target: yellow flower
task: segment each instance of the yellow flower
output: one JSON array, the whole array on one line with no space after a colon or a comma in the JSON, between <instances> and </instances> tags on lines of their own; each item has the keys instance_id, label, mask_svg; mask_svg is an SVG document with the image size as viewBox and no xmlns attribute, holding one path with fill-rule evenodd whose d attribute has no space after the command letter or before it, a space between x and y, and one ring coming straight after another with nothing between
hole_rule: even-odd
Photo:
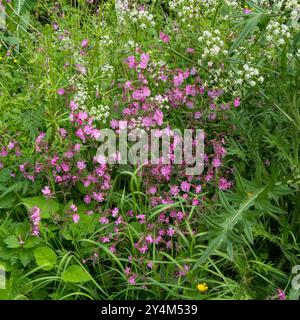
<instances>
[{"instance_id":1,"label":"yellow flower","mask_svg":"<svg viewBox=\"0 0 300 320\"><path fill-rule=\"evenodd\" d=\"M197 285L197 289L202 293L203 293L208 290L208 287L206 283L201 283Z\"/></svg>"},{"instance_id":2,"label":"yellow flower","mask_svg":"<svg viewBox=\"0 0 300 320\"><path fill-rule=\"evenodd\" d=\"M13 62L16 63L18 62L17 59L14 59Z\"/></svg>"},{"instance_id":3,"label":"yellow flower","mask_svg":"<svg viewBox=\"0 0 300 320\"><path fill-rule=\"evenodd\" d=\"M3 60L3 57L0 57L0 61Z\"/></svg>"}]
</instances>

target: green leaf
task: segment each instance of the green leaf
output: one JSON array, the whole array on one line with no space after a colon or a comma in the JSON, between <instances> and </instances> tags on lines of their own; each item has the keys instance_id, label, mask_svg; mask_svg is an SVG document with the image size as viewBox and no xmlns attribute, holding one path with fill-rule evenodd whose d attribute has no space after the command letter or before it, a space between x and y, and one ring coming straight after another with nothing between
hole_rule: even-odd
<instances>
[{"instance_id":1,"label":"green leaf","mask_svg":"<svg viewBox=\"0 0 300 320\"><path fill-rule=\"evenodd\" d=\"M247 22L239 37L237 39L233 44L231 47L229 52L231 53L241 45L244 40L254 32L256 27L266 18L266 15L263 13L252 13L249 17Z\"/></svg>"},{"instance_id":2,"label":"green leaf","mask_svg":"<svg viewBox=\"0 0 300 320\"><path fill-rule=\"evenodd\" d=\"M91 278L87 271L81 267L77 265L71 265L67 270L62 273L62 279L67 282L80 283L86 282L91 280Z\"/></svg>"},{"instance_id":3,"label":"green leaf","mask_svg":"<svg viewBox=\"0 0 300 320\"><path fill-rule=\"evenodd\" d=\"M27 208L32 209L33 207L37 207L40 208L42 218L49 218L51 214L57 213L59 209L59 205L54 199L50 199L48 200L40 196L36 196L38 197L24 198L23 197L22 202Z\"/></svg>"},{"instance_id":4,"label":"green leaf","mask_svg":"<svg viewBox=\"0 0 300 320\"><path fill-rule=\"evenodd\" d=\"M50 270L53 268L57 261L57 256L56 254L51 248L47 247L43 246L45 247L41 247L37 248L34 252L34 255L37 265L42 267L43 270Z\"/></svg>"},{"instance_id":5,"label":"green leaf","mask_svg":"<svg viewBox=\"0 0 300 320\"><path fill-rule=\"evenodd\" d=\"M194 270L202 264L206 262L211 255L220 247L225 240L226 239L226 235L224 232L212 240L209 244L207 248L203 254L200 258L195 264L193 268L193 270Z\"/></svg>"},{"instance_id":6,"label":"green leaf","mask_svg":"<svg viewBox=\"0 0 300 320\"><path fill-rule=\"evenodd\" d=\"M4 169L0 170L0 183L2 183L6 182L10 180L10 173L8 169Z\"/></svg>"},{"instance_id":7,"label":"green leaf","mask_svg":"<svg viewBox=\"0 0 300 320\"><path fill-rule=\"evenodd\" d=\"M8 237L4 240L4 242L7 246L9 248L19 248L20 246L18 238L14 235L12 235Z\"/></svg>"}]
</instances>

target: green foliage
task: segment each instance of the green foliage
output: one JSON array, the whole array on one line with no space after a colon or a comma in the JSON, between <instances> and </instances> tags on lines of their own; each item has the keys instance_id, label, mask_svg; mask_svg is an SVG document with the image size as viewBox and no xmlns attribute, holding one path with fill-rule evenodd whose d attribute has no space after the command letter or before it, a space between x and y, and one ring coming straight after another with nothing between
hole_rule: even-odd
<instances>
[{"instance_id":1,"label":"green foliage","mask_svg":"<svg viewBox=\"0 0 300 320\"><path fill-rule=\"evenodd\" d=\"M90 281L91 279L88 273L81 267L77 265L70 265L62 274L62 279L67 282L76 283L83 283L87 281Z\"/></svg>"},{"instance_id":2,"label":"green foliage","mask_svg":"<svg viewBox=\"0 0 300 320\"><path fill-rule=\"evenodd\" d=\"M42 269L47 271L52 269L55 265L57 261L57 256L56 254L51 248L47 247L38 247L34 252L35 262L36 260L37 265L41 267Z\"/></svg>"},{"instance_id":3,"label":"green foliage","mask_svg":"<svg viewBox=\"0 0 300 320\"><path fill-rule=\"evenodd\" d=\"M295 23L289 16L290 12L278 12L275 5L259 5L257 1L244 1L253 12L242 14L242 6L232 10L223 0L211 8L201 8L200 16L184 20L182 10L172 10L169 1L153 1L149 7L156 24L125 18L125 24L118 25L113 1L100 1L100 11L95 15L97 4L87 5L85 1L59 1L57 6L51 1L17 0L7 7L7 29L0 32L0 151L12 140L18 142L22 149L22 156L0 157L0 265L4 265L7 273L6 290L0 290L0 299L276 299L276 289L285 290L288 299L299 299L300 292L292 287L292 267L300 264L300 166L299 162L300 126L300 100L299 96L300 64L300 34L297 27L281 46L277 40L268 41L268 26L273 20L290 27ZM225 118L217 122L208 121L206 129L212 132L225 132L226 157L223 165L232 177L233 186L229 191L209 190L197 195L189 194L189 198L197 198L201 204L193 206L180 197L174 203L152 206L144 188L148 182L142 174L144 168L120 167L112 173L112 184L107 203L94 207L85 203L82 198L89 186L84 186L83 181L76 181L71 190L54 184L49 164L45 170L45 174L32 180L25 179L18 166L25 163L36 164L42 159L35 147L35 139L41 131L45 132L50 154L63 155L70 142L59 134L59 128L69 128L69 113L66 96L59 96L56 89L63 88L72 98L75 93L74 83L78 82L86 87L88 98L86 104L87 108L109 105L111 118L122 117L124 98L121 86L128 78L129 70L123 64L124 58L136 52L136 43L143 52L150 52L153 65L165 62L167 67L185 70L192 64L198 67L201 80L205 86L225 89L224 101L232 101L239 96L242 105L228 110ZM149 250L144 256L138 255L135 244L149 231L161 213L174 209L181 210L185 216L183 233L178 227L177 240L167 252L154 243L149 244ZM118 231L123 241L117 241L116 253L102 238L116 236L118 226L111 223L104 227L99 221L100 214L117 206L125 225ZM205 30L212 33L217 30L228 53L202 57L209 44L199 40ZM167 122L185 129L188 111L182 108L166 110ZM33 237L29 211L36 206L41 209L40 237ZM76 59L87 59L88 72L80 77L74 67ZM256 68L264 81L255 80L253 86L248 81L249 72L244 65ZM147 215L147 225L129 220L129 209L136 215ZM74 52L82 49L81 41L89 38L89 54L77 57ZM158 39L161 30L171 35L171 43L165 44ZM74 223L70 206L76 202L80 223ZM47 185L54 193L53 199L46 199L40 192ZM136 285L129 283L126 271L129 266L132 273L137 274ZM197 289L197 283L207 282L208 291L202 294ZM92 151L84 145L83 152L86 159L91 159ZM208 102L199 97L199 111ZM110 74L102 70L108 64L113 70ZM156 80L149 78L150 86L156 88ZM109 125L109 118L106 124L99 122L99 129ZM59 29L54 31L52 23L59 23ZM102 36L108 36L109 44L105 43ZM187 48L193 48L195 53L187 53ZM238 78L243 80L242 85L237 85Z\"/></svg>"}]
</instances>

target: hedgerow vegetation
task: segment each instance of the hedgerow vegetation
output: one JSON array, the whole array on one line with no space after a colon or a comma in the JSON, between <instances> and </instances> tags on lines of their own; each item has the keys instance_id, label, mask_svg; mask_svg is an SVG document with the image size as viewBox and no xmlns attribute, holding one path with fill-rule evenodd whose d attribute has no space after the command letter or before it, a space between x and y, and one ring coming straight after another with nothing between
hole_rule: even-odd
<instances>
[{"instance_id":1,"label":"hedgerow vegetation","mask_svg":"<svg viewBox=\"0 0 300 320\"><path fill-rule=\"evenodd\" d=\"M256 1L212 0L151 0L145 1L57 0L3 0L0 14L0 264L6 272L6 283L0 291L0 299L299 299L299 288L293 284L293 267L299 265L300 181L299 151L300 133L299 96L300 62L300 3L296 0ZM109 164L95 159L102 128L110 128L118 135L126 120L129 129L157 129L160 134L174 135L173 129L203 129L205 137L204 171L200 175L186 176L183 167L173 163ZM171 144L170 153L175 147L175 141ZM109 155L118 159L118 153Z\"/></svg>"}]
</instances>

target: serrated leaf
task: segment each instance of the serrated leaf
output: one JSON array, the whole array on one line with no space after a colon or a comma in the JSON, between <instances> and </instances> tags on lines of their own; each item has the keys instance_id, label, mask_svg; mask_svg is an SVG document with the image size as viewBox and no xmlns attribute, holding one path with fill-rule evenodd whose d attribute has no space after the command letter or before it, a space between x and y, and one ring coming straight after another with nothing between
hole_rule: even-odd
<instances>
[{"instance_id":1,"label":"serrated leaf","mask_svg":"<svg viewBox=\"0 0 300 320\"><path fill-rule=\"evenodd\" d=\"M11 235L5 239L4 238L4 242L8 248L19 248L20 246L18 238L14 235Z\"/></svg>"},{"instance_id":2,"label":"serrated leaf","mask_svg":"<svg viewBox=\"0 0 300 320\"><path fill-rule=\"evenodd\" d=\"M53 268L57 261L57 257L56 253L50 248L45 246L44 247L40 247L38 248L34 251L34 255L37 265L42 267L43 270L50 270Z\"/></svg>"}]
</instances>

